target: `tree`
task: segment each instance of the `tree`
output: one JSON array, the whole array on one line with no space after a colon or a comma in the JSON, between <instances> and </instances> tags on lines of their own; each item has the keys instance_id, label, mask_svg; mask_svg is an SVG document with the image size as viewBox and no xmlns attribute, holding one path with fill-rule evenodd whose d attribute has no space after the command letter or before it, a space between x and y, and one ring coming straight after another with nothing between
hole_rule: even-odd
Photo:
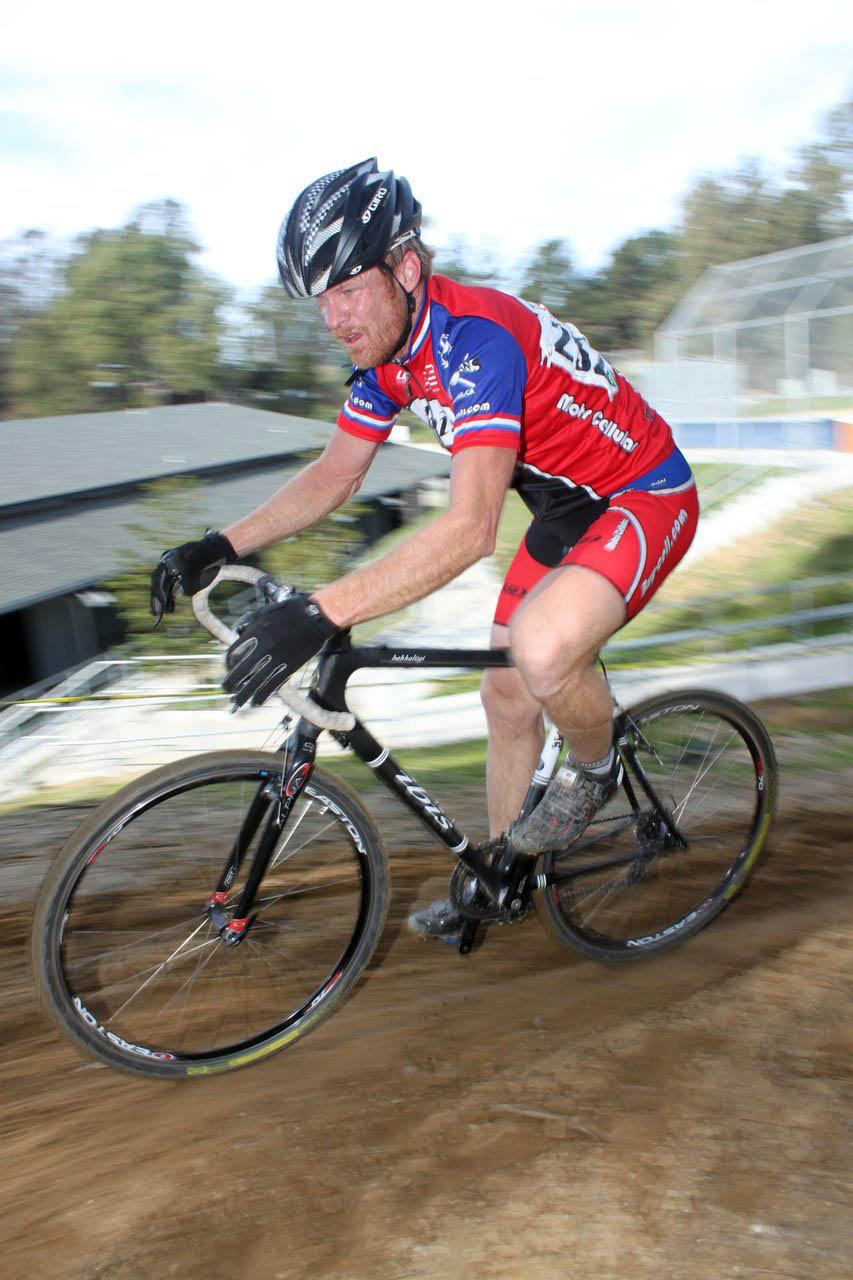
<instances>
[{"instance_id":1,"label":"tree","mask_svg":"<svg viewBox=\"0 0 853 1280\"><path fill-rule=\"evenodd\" d=\"M203 397L216 382L221 334L219 310L228 295L191 261L198 250L184 229L182 209L172 200L143 206L127 226L119 230L99 230L80 237L62 272L62 290L41 313L29 317L20 327L11 354L10 371L16 411L23 416L128 407Z\"/></svg>"},{"instance_id":2,"label":"tree","mask_svg":"<svg viewBox=\"0 0 853 1280\"><path fill-rule=\"evenodd\" d=\"M168 655L203 652L209 639L192 614L190 602L179 594L174 614L167 614L155 630L149 606L151 573L165 548L198 538L212 512L206 484L195 476L167 477L147 484L135 518L126 525L127 547L121 554L121 569L104 587L116 598L116 606L126 634L121 650L129 654ZM363 504L352 503L300 535L277 544L249 559L281 582L292 583L305 590L315 589L345 573L367 544L361 529L368 510ZM242 601L241 610L257 602L245 584L225 584L216 590L217 613L222 614L236 596Z\"/></svg>"},{"instance_id":3,"label":"tree","mask_svg":"<svg viewBox=\"0 0 853 1280\"><path fill-rule=\"evenodd\" d=\"M849 216L847 198L853 186L853 102L844 102L826 116L823 140L801 147L781 189L763 176L756 160L746 162L737 172L717 178L705 177L698 182L685 198L680 230L684 285L690 285L709 266L784 250L848 234L853 226Z\"/></svg>"},{"instance_id":4,"label":"tree","mask_svg":"<svg viewBox=\"0 0 853 1280\"><path fill-rule=\"evenodd\" d=\"M542 303L556 316L566 316L569 309L569 300L573 283L576 279L568 243L562 240L548 240L539 245L525 271L520 291L522 297L534 303Z\"/></svg>"},{"instance_id":5,"label":"tree","mask_svg":"<svg viewBox=\"0 0 853 1280\"><path fill-rule=\"evenodd\" d=\"M301 415L337 411L350 367L340 349L328 333L312 300L291 298L279 286L269 286L243 310L240 329L231 356L229 377L239 396L253 402L263 401L266 407ZM334 381L334 395L326 394L326 388Z\"/></svg>"},{"instance_id":6,"label":"tree","mask_svg":"<svg viewBox=\"0 0 853 1280\"><path fill-rule=\"evenodd\" d=\"M478 248L473 247L464 237L457 235L451 237L447 245L437 252L434 263L434 270L438 273L447 275L460 283L471 286L494 286L498 283L501 273L494 246L490 243L484 243Z\"/></svg>"},{"instance_id":7,"label":"tree","mask_svg":"<svg viewBox=\"0 0 853 1280\"><path fill-rule=\"evenodd\" d=\"M60 288L60 273L63 259L57 246L42 230L30 229L13 239L0 244L0 417L11 411L12 397L12 347L23 324L29 318L43 313Z\"/></svg>"},{"instance_id":8,"label":"tree","mask_svg":"<svg viewBox=\"0 0 853 1280\"><path fill-rule=\"evenodd\" d=\"M651 342L654 332L675 304L681 294L681 257L676 234L655 230L626 240L617 249L596 283L592 294L602 302L596 321L607 332L602 345L610 350L642 347Z\"/></svg>"},{"instance_id":9,"label":"tree","mask_svg":"<svg viewBox=\"0 0 853 1280\"><path fill-rule=\"evenodd\" d=\"M336 579L353 567L354 562L367 545L361 527L369 512L365 504L349 503L344 510L334 513L310 529L264 550L258 557L262 568L280 582L292 584L304 590L314 590Z\"/></svg>"}]
</instances>

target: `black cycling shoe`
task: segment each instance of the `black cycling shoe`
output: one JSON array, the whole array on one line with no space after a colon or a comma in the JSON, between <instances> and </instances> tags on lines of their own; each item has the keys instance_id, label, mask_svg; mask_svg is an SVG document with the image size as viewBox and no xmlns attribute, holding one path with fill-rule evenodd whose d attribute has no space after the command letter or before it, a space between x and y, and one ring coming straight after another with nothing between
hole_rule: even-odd
<instances>
[{"instance_id":1,"label":"black cycling shoe","mask_svg":"<svg viewBox=\"0 0 853 1280\"><path fill-rule=\"evenodd\" d=\"M449 899L436 901L424 908L412 912L407 919L407 928L413 935L425 939L431 939L456 943L466 923L466 919L453 905Z\"/></svg>"}]
</instances>

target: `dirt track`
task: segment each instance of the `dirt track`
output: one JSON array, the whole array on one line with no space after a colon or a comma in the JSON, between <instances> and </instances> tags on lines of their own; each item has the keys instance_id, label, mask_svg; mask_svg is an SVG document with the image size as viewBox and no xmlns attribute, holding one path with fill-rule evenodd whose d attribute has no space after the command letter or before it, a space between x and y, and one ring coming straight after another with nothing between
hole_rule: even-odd
<instances>
[{"instance_id":1,"label":"dirt track","mask_svg":"<svg viewBox=\"0 0 853 1280\"><path fill-rule=\"evenodd\" d=\"M463 961L451 948L418 944L400 928L408 909L444 885L445 862L403 817L392 862L393 904L381 956L344 1008L296 1048L247 1071L193 1085L149 1084L87 1063L42 1024L30 992L22 950L33 887L17 855L41 839L44 854L58 847L82 814L68 809L33 811L0 822L0 884L4 886L0 1089L4 1155L0 1228L4 1276L55 1280L143 1280L152 1276L281 1278L562 1277L715 1280L728 1276L839 1280L850 1276L849 1129L842 1090L849 1063L851 902L849 789L815 775L785 789L772 854L741 901L704 934L658 959L615 970L550 950L535 921L490 933L484 947ZM462 818L480 800L465 792L446 807Z\"/></svg>"}]
</instances>

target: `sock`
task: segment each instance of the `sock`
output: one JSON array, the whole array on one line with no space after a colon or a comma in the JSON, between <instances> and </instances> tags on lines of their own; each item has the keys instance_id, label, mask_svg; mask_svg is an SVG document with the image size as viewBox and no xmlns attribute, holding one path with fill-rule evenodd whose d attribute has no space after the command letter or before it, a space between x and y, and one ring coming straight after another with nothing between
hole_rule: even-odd
<instances>
[{"instance_id":1,"label":"sock","mask_svg":"<svg viewBox=\"0 0 853 1280\"><path fill-rule=\"evenodd\" d=\"M577 759L572 752L569 752L568 760L572 767L600 781L606 779L612 770L615 754L615 749L612 745L606 755L600 759L592 762L582 762Z\"/></svg>"}]
</instances>

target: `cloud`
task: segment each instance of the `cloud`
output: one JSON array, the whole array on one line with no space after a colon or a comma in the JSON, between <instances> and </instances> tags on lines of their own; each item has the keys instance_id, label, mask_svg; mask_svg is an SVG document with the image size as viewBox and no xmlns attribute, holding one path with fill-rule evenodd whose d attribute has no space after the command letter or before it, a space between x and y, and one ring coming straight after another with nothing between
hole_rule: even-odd
<instances>
[{"instance_id":1,"label":"cloud","mask_svg":"<svg viewBox=\"0 0 853 1280\"><path fill-rule=\"evenodd\" d=\"M198 12L154 0L140 13L97 2L75 10L48 0L40 6L12 13L0 52L0 108L19 129L19 141L0 149L0 238L25 225L41 225L62 234L123 222L136 204L168 194L186 204L209 267L244 287L273 278L275 229L297 192L315 175L371 154L410 177L441 241L458 232L473 240L492 235L511 257L543 238L568 237L581 266L595 265L617 240L643 228L670 224L694 174L734 167L742 156L759 155L777 168L815 130L819 114L848 89L847 7L832 0L812 0L805 30L800 3L722 0L706 12L663 0L583 8L538 0L506 12L477 0L435 22L382 22L372 8L327 0L321 14L243 0L238 13Z\"/></svg>"}]
</instances>

